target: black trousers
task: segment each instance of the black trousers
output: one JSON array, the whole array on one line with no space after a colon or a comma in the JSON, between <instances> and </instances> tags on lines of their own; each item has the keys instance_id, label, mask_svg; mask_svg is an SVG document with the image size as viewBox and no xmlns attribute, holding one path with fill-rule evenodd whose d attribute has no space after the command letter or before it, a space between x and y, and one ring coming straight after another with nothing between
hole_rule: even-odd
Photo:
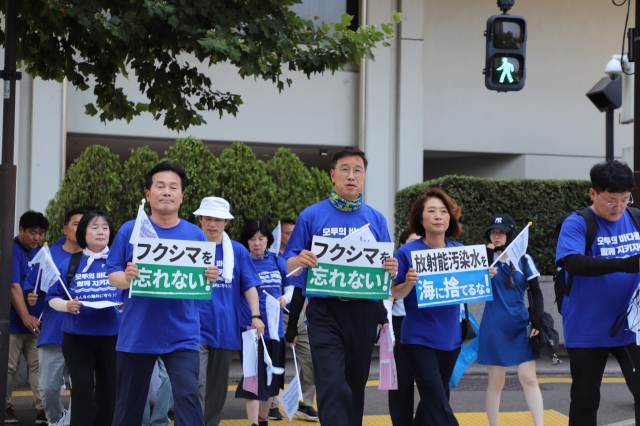
<instances>
[{"instance_id":1,"label":"black trousers","mask_svg":"<svg viewBox=\"0 0 640 426\"><path fill-rule=\"evenodd\" d=\"M113 426L129 426L142 424L143 414L149 391L151 377L156 360L160 357L163 361L172 386L175 416L174 421L176 426L204 426L203 411L198 396L199 356L199 352L194 350L179 350L161 355L156 354L117 352L117 392L116 409ZM77 407L74 400L73 410Z\"/></svg>"},{"instance_id":2,"label":"black trousers","mask_svg":"<svg viewBox=\"0 0 640 426\"><path fill-rule=\"evenodd\" d=\"M365 389L369 373L372 352L376 337L377 323L377 303L367 300L353 300L344 302L337 299L329 299L311 298L306 310L309 323L308 329L314 370L319 417L322 424L334 426L361 426L363 418Z\"/></svg>"},{"instance_id":3,"label":"black trousers","mask_svg":"<svg viewBox=\"0 0 640 426\"><path fill-rule=\"evenodd\" d=\"M460 348L450 351L442 351L419 345L408 344L403 346L413 373L420 396L420 399L413 422L413 426L435 425L440 426L459 426L449 403L448 392L448 384L460 352Z\"/></svg>"},{"instance_id":4,"label":"black trousers","mask_svg":"<svg viewBox=\"0 0 640 426\"><path fill-rule=\"evenodd\" d=\"M110 426L113 420L116 395L116 351L117 335L111 336L94 336L70 334L64 333L62 344L62 351L71 379L71 396L73 403L73 412L71 420L71 426ZM95 414L94 411L94 395L95 397Z\"/></svg>"},{"instance_id":5,"label":"black trousers","mask_svg":"<svg viewBox=\"0 0 640 426\"><path fill-rule=\"evenodd\" d=\"M600 389L602 378L609 354L613 355L618 362L625 378L626 383L634 398L635 416L636 424L640 424L640 347L634 344L624 346L614 347L580 348L566 348L570 358L570 369L572 378L570 411L569 412L569 426L597 426L597 413L600 401Z\"/></svg>"},{"instance_id":6,"label":"black trousers","mask_svg":"<svg viewBox=\"0 0 640 426\"><path fill-rule=\"evenodd\" d=\"M404 316L393 316L392 319L396 342L393 350L396 364L398 385L398 389L388 391L389 412L393 426L411 426L413 422L414 412L414 378L404 347L400 342L401 338L401 328Z\"/></svg>"}]
</instances>

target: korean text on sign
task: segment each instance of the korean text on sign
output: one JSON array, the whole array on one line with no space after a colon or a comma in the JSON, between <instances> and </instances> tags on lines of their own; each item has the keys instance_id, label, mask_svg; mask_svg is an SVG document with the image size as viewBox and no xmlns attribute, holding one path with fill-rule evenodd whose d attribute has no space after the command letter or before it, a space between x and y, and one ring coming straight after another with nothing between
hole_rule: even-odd
<instances>
[{"instance_id":1,"label":"korean text on sign","mask_svg":"<svg viewBox=\"0 0 640 426\"><path fill-rule=\"evenodd\" d=\"M418 305L419 308L457 304L461 303L484 302L493 300L493 296L490 276L488 270L489 265L485 246L480 245L416 251L411 252L412 264L419 274L419 278L415 285Z\"/></svg>"},{"instance_id":2,"label":"korean text on sign","mask_svg":"<svg viewBox=\"0 0 640 426\"><path fill-rule=\"evenodd\" d=\"M311 251L318 257L318 266L308 269L306 293L326 296L371 299L386 299L389 295L391 277L382 267L382 263L393 254L393 243L363 242L314 236L312 243Z\"/></svg>"},{"instance_id":3,"label":"korean text on sign","mask_svg":"<svg viewBox=\"0 0 640 426\"><path fill-rule=\"evenodd\" d=\"M140 238L135 248L135 256L140 274L132 283L130 295L163 298L190 299L207 300L211 298L212 283L208 282L204 274L207 267L215 265L215 243L198 241L174 240L151 238Z\"/></svg>"}]
</instances>

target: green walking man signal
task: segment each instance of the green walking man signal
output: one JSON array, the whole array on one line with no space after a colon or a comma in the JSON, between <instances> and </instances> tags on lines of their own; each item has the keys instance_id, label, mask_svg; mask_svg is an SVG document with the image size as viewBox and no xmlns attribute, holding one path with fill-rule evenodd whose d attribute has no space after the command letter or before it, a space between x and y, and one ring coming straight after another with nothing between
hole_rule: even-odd
<instances>
[{"instance_id":1,"label":"green walking man signal","mask_svg":"<svg viewBox=\"0 0 640 426\"><path fill-rule=\"evenodd\" d=\"M488 19L485 34L486 39L485 76L485 85L490 90L502 92L522 90L525 83L525 70L527 27L526 20L522 17L505 14L492 16Z\"/></svg>"},{"instance_id":2,"label":"green walking man signal","mask_svg":"<svg viewBox=\"0 0 640 426\"><path fill-rule=\"evenodd\" d=\"M513 83L514 81L512 74L514 70L514 65L508 62L508 58L504 57L502 59L502 64L498 69L497 67L496 71L502 71L502 73L499 80L500 83L503 83L505 78L506 77L509 83Z\"/></svg>"}]
</instances>

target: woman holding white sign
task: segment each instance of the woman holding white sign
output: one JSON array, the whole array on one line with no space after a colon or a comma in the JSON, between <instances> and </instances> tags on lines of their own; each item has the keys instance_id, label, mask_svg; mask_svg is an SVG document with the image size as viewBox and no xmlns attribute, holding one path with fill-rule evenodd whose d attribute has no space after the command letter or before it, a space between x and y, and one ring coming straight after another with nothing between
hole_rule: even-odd
<instances>
[{"instance_id":1,"label":"woman holding white sign","mask_svg":"<svg viewBox=\"0 0 640 426\"><path fill-rule=\"evenodd\" d=\"M412 206L409 218L410 230L422 238L404 245L397 252L399 267L398 273L392 285L393 298L404 299L406 314L401 331L401 342L411 366L420 396L420 401L413 422L415 426L425 425L454 426L459 424L449 404L449 382L462 345L462 330L459 304L419 308L416 284L419 277L418 271L413 267L413 252L454 247L462 244L451 242L448 238L457 236L463 231L459 220L462 208L444 191L438 188L432 188L427 190ZM489 272L492 277L496 272L494 268L489 268Z\"/></svg>"},{"instance_id":2,"label":"woman holding white sign","mask_svg":"<svg viewBox=\"0 0 640 426\"><path fill-rule=\"evenodd\" d=\"M73 414L71 418L71 425L98 425L111 426L114 414L116 393L116 344L122 315L117 305L121 303L123 291L111 286L107 277L105 266L110 246L115 236L115 232L110 218L103 210L93 210L85 213L77 226L76 237L77 243L83 250L75 271L71 271L73 278L67 283L70 265L74 258L66 259L60 266L61 278L73 300L66 300L66 292L59 281L49 289L46 299L51 307L58 311L70 313L64 317L62 327L63 332L62 351L71 379L71 395L73 402ZM100 308L95 304L100 302L106 307ZM96 393L94 414L94 388Z\"/></svg>"},{"instance_id":3,"label":"woman holding white sign","mask_svg":"<svg viewBox=\"0 0 640 426\"><path fill-rule=\"evenodd\" d=\"M286 351L282 315L282 310L291 300L293 293L293 286L288 285L287 273L285 260L267 249L275 242L270 228L263 220L250 220L244 225L239 242L248 249L262 283L256 286L259 295L260 311L265 326L263 338L274 367L284 368ZM269 384L267 378L267 366L263 361L264 345L258 344L258 395L242 389L242 381L237 387L236 398L245 398L247 414L250 424L262 426L268 424L268 413L274 396L279 394L280 389L284 389L284 374L273 374ZM245 327L251 324L251 311L247 302L243 298L240 316L240 325Z\"/></svg>"},{"instance_id":4,"label":"woman holding white sign","mask_svg":"<svg viewBox=\"0 0 640 426\"><path fill-rule=\"evenodd\" d=\"M538 280L539 273L531 256L525 254L518 262L518 269L503 253L516 236L515 222L507 213L492 217L486 230L486 236L490 243L486 246L490 264L498 257L496 266L500 273L492 279L493 289L493 301L486 303L482 319L479 341L478 363L488 367L488 384L485 396L485 406L490 426L497 426L501 394L505 382L506 366L517 366L518 377L523 388L526 401L533 417L534 425L539 426L544 425L543 402L536 375L536 358L528 340L537 334L542 322L543 300ZM530 317L524 302L524 294L528 284L534 301L533 313Z\"/></svg>"}]
</instances>

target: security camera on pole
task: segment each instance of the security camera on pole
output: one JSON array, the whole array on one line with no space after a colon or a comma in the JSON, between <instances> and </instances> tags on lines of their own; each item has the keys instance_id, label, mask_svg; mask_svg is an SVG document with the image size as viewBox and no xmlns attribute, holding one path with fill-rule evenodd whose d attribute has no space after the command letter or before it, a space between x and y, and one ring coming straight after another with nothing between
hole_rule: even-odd
<instances>
[{"instance_id":1,"label":"security camera on pole","mask_svg":"<svg viewBox=\"0 0 640 426\"><path fill-rule=\"evenodd\" d=\"M525 81L525 60L527 32L526 20L520 16L511 15L507 13L514 4L516 0L497 0L498 7L503 11L503 15L492 15L487 22L487 28L484 34L486 38L486 51L485 68L483 72L485 76L485 84L488 89L501 92L518 91L524 87Z\"/></svg>"}]
</instances>

